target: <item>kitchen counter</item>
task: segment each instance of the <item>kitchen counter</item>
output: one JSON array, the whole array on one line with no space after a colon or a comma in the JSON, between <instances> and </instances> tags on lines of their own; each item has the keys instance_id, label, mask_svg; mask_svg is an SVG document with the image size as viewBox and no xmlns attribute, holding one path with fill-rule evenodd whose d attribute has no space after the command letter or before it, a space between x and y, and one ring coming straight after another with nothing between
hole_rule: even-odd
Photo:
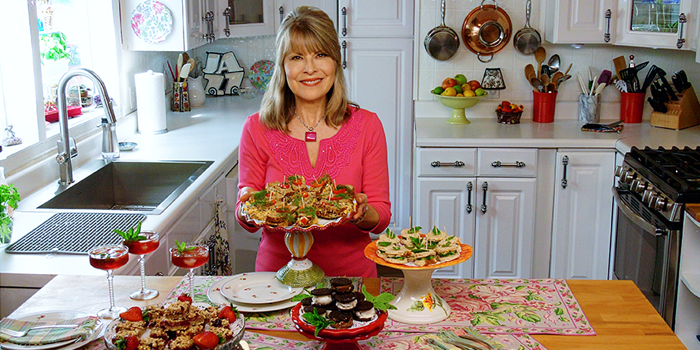
<instances>
[{"instance_id":1,"label":"kitchen counter","mask_svg":"<svg viewBox=\"0 0 700 350\"><path fill-rule=\"evenodd\" d=\"M569 280L567 282L597 335L590 336L536 335L532 336L549 350L566 349L686 349L635 285L630 281ZM19 317L26 314L54 310L73 310L93 313L109 305L107 282L104 274L97 276L81 276L61 275L56 277L8 317ZM177 284L181 277L148 277L146 283L148 287L157 289L161 292L157 298L149 301L138 301L130 300L126 291L137 290L141 284L138 276L115 276L115 304L119 306L146 306L161 303L173 287ZM261 333L293 339L306 340L304 336L296 332L272 331L255 331ZM369 292L376 295L379 289L379 278L368 278L363 281Z\"/></svg>"}]
</instances>

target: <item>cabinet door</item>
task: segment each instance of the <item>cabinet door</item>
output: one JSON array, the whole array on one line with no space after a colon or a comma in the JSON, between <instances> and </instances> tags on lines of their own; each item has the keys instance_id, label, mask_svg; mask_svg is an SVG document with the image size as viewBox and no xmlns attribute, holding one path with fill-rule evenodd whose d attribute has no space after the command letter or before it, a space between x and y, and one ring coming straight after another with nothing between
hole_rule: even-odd
<instances>
[{"instance_id":1,"label":"cabinet door","mask_svg":"<svg viewBox=\"0 0 700 350\"><path fill-rule=\"evenodd\" d=\"M316 7L324 11L333 21L337 25L337 0L275 0L274 11L274 27L276 32L278 30L281 23L287 15L297 7L302 6L311 6Z\"/></svg>"},{"instance_id":2,"label":"cabinet door","mask_svg":"<svg viewBox=\"0 0 700 350\"><path fill-rule=\"evenodd\" d=\"M617 32L615 44L620 45L675 49L684 49L688 50L697 46L691 28L696 28L693 22L698 20L692 16L692 0L680 0L675 3L671 1L618 0L617 24L616 28Z\"/></svg>"},{"instance_id":3,"label":"cabinet door","mask_svg":"<svg viewBox=\"0 0 700 350\"><path fill-rule=\"evenodd\" d=\"M547 19L545 29L545 40L554 43L595 43L602 44L615 42L615 24L616 0L547 0L542 12ZM610 19L606 18L606 13L609 9Z\"/></svg>"},{"instance_id":4,"label":"cabinet door","mask_svg":"<svg viewBox=\"0 0 700 350\"><path fill-rule=\"evenodd\" d=\"M550 274L552 278L597 279L607 279L610 259L611 223L613 212L613 198L611 190L614 184L615 152L573 152L559 151L557 155L556 183L554 209L551 263Z\"/></svg>"},{"instance_id":5,"label":"cabinet door","mask_svg":"<svg viewBox=\"0 0 700 350\"><path fill-rule=\"evenodd\" d=\"M475 178L418 178L415 202L420 207L416 209L418 214L414 226L421 226L423 232L427 232L434 225L438 226L441 230L445 230L450 235L458 236L463 243L474 247L474 232L475 214L478 208L474 204L474 196ZM473 258L462 263L434 271L434 276L444 278L473 278Z\"/></svg>"},{"instance_id":6,"label":"cabinet door","mask_svg":"<svg viewBox=\"0 0 700 350\"><path fill-rule=\"evenodd\" d=\"M407 223L411 200L410 191L406 190L411 188L412 100L413 41L409 39L341 39L341 44L344 48L343 59L346 64L344 69L348 88L348 96L351 101L358 103L360 107L376 113L382 122L387 141L390 184L390 198L392 205L392 220L398 224Z\"/></svg>"},{"instance_id":7,"label":"cabinet door","mask_svg":"<svg viewBox=\"0 0 700 350\"><path fill-rule=\"evenodd\" d=\"M275 17L273 8L274 6L273 0L215 0L216 4L215 19L215 38L241 37L271 35L275 33L274 19Z\"/></svg>"},{"instance_id":8,"label":"cabinet door","mask_svg":"<svg viewBox=\"0 0 700 350\"><path fill-rule=\"evenodd\" d=\"M473 258L474 264L475 278L530 278L532 274L534 234L535 228L536 178L531 178L478 178L475 190L477 200L475 204L476 220L476 233Z\"/></svg>"},{"instance_id":9,"label":"cabinet door","mask_svg":"<svg viewBox=\"0 0 700 350\"><path fill-rule=\"evenodd\" d=\"M341 38L348 37L364 37L368 38L383 37L413 37L414 11L414 2L407 0L384 1L370 0L338 0L338 31Z\"/></svg>"}]
</instances>

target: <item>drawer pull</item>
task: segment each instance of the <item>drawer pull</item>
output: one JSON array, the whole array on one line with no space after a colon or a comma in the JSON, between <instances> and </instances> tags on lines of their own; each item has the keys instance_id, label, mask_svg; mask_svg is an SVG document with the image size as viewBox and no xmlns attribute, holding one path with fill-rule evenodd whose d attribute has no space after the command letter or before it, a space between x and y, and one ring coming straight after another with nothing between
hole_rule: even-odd
<instances>
[{"instance_id":1,"label":"drawer pull","mask_svg":"<svg viewBox=\"0 0 700 350\"><path fill-rule=\"evenodd\" d=\"M346 69L347 67L347 43L346 41L342 41L341 47L342 45L342 65L343 69Z\"/></svg>"},{"instance_id":2,"label":"drawer pull","mask_svg":"<svg viewBox=\"0 0 700 350\"><path fill-rule=\"evenodd\" d=\"M448 166L461 167L465 166L465 163L461 161L456 161L452 163L445 163L438 161L434 161L430 163L432 167L437 167Z\"/></svg>"},{"instance_id":3,"label":"drawer pull","mask_svg":"<svg viewBox=\"0 0 700 350\"><path fill-rule=\"evenodd\" d=\"M568 156L564 156L562 159L563 171L563 176L561 182L561 184L562 188L566 188L568 184L567 177L567 167L569 162L569 158Z\"/></svg>"},{"instance_id":4,"label":"drawer pull","mask_svg":"<svg viewBox=\"0 0 700 350\"><path fill-rule=\"evenodd\" d=\"M486 203L488 186L488 182L484 182L482 185L483 193L484 191L483 198L483 202L481 208L482 213L484 213L484 215L487 211L487 207Z\"/></svg>"},{"instance_id":5,"label":"drawer pull","mask_svg":"<svg viewBox=\"0 0 700 350\"><path fill-rule=\"evenodd\" d=\"M491 163L491 166L495 168L504 167L512 167L521 168L526 166L526 164L525 163L520 161L516 161L513 163L503 163L500 161L495 161Z\"/></svg>"},{"instance_id":6,"label":"drawer pull","mask_svg":"<svg viewBox=\"0 0 700 350\"><path fill-rule=\"evenodd\" d=\"M341 32L342 32L342 36L346 36L347 34L347 11L346 7L341 8L341 12L343 20L343 24Z\"/></svg>"},{"instance_id":7,"label":"drawer pull","mask_svg":"<svg viewBox=\"0 0 700 350\"><path fill-rule=\"evenodd\" d=\"M472 182L470 180L467 185L467 202L466 211L467 213L471 213L472 211L472 206L471 201L473 186Z\"/></svg>"}]
</instances>

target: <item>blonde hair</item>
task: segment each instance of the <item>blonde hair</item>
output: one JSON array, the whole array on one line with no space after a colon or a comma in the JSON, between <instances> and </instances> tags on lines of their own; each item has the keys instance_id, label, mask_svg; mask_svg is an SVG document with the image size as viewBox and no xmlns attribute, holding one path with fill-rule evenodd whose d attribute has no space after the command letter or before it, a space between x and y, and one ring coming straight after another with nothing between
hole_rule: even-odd
<instances>
[{"instance_id":1,"label":"blonde hair","mask_svg":"<svg viewBox=\"0 0 700 350\"><path fill-rule=\"evenodd\" d=\"M336 65L334 84L327 94L326 109L324 117L329 125L336 127L342 125L349 116L348 105L357 106L347 100L344 75L341 65L340 46L334 24L325 12L315 7L301 6L288 14L281 25L276 38L276 59L275 68L267 90L264 95L259 115L261 123L269 128L281 131L288 132L288 124L294 116L295 106L295 96L288 86L284 66L284 57L291 52L321 52L332 58Z\"/></svg>"}]
</instances>

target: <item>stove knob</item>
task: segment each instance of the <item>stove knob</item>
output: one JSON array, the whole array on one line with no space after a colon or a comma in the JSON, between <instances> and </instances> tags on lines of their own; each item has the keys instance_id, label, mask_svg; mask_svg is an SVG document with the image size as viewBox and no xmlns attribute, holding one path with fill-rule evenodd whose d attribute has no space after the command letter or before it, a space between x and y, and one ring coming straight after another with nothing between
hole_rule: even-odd
<instances>
[{"instance_id":1,"label":"stove knob","mask_svg":"<svg viewBox=\"0 0 700 350\"><path fill-rule=\"evenodd\" d=\"M647 190L647 189L649 185L645 180L644 182L640 181L638 186L636 192L641 194L642 193Z\"/></svg>"},{"instance_id":2,"label":"stove knob","mask_svg":"<svg viewBox=\"0 0 700 350\"><path fill-rule=\"evenodd\" d=\"M660 211L664 211L666 209L667 199L662 197L658 197L654 200L652 208Z\"/></svg>"},{"instance_id":3,"label":"stove knob","mask_svg":"<svg viewBox=\"0 0 700 350\"><path fill-rule=\"evenodd\" d=\"M633 192L639 192L639 190L638 189L641 182L640 180L636 179L634 180L633 180L630 187Z\"/></svg>"},{"instance_id":4,"label":"stove knob","mask_svg":"<svg viewBox=\"0 0 700 350\"><path fill-rule=\"evenodd\" d=\"M647 190L644 191L642 197L642 203L646 204L650 204L652 199L656 197L653 192L653 191L647 189Z\"/></svg>"},{"instance_id":5,"label":"stove knob","mask_svg":"<svg viewBox=\"0 0 700 350\"><path fill-rule=\"evenodd\" d=\"M615 175L616 177L620 177L622 172L623 167L621 166L617 166L615 171Z\"/></svg>"},{"instance_id":6,"label":"stove knob","mask_svg":"<svg viewBox=\"0 0 700 350\"><path fill-rule=\"evenodd\" d=\"M620 182L623 183L630 183L633 179L634 178L632 174L631 174L627 171L622 171L620 175Z\"/></svg>"}]
</instances>

